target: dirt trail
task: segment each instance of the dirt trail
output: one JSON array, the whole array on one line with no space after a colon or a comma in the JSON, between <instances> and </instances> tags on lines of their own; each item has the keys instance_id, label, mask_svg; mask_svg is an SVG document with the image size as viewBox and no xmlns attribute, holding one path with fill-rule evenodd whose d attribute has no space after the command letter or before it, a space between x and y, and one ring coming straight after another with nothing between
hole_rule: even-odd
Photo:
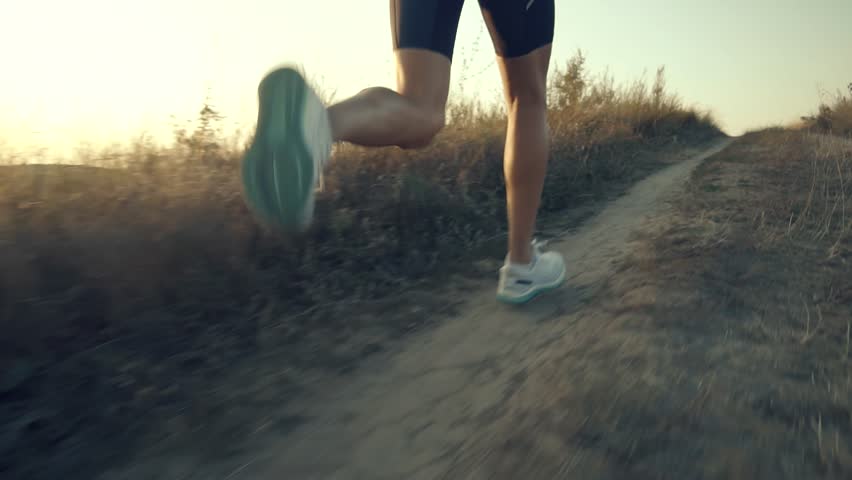
<instances>
[{"instance_id":1,"label":"dirt trail","mask_svg":"<svg viewBox=\"0 0 852 480\"><path fill-rule=\"evenodd\" d=\"M230 479L244 478L355 479L425 479L457 476L449 472L464 459L472 459L488 450L487 426L507 414L505 400L523 385L528 373L527 366L546 353L550 343L573 329L583 329L583 319L573 314L592 299L596 287L613 273L614 266L628 251L628 236L666 212L665 198L676 191L699 162L731 144L726 138L700 154L646 178L577 231L551 243L549 247L564 253L571 272L566 287L521 309L495 304L490 283L474 294L461 313L432 330L413 336L398 351L376 357L355 376L329 388L327 393L298 409L309 420L231 472ZM469 470L463 476L476 476Z\"/></svg>"},{"instance_id":2,"label":"dirt trail","mask_svg":"<svg viewBox=\"0 0 852 480\"><path fill-rule=\"evenodd\" d=\"M413 335L393 351L373 357L353 376L337 380L318 395L292 407L295 415L308 419L296 429L272 439L268 434L253 452L237 464L202 473L187 465L173 465L169 478L288 479L389 479L494 478L476 470L500 436L494 425L506 428L506 419L518 415L508 400L523 387L537 362L549 355L555 340L589 328L585 323L595 321L587 312L595 307L595 289L612 276L620 259L630 251L629 236L666 215L666 197L676 192L700 161L726 148L732 141L726 138L699 154L645 178L577 230L551 242L548 247L564 253L570 273L565 287L520 309L501 305L494 301L493 282L483 282L482 288L472 294L458 315L427 331ZM539 400L546 405L546 391Z\"/></svg>"}]
</instances>

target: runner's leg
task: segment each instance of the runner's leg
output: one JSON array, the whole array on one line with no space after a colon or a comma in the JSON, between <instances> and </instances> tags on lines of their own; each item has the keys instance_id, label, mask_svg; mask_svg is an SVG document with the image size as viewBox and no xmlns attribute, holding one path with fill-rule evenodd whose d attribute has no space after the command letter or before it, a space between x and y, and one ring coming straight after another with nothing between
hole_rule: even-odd
<instances>
[{"instance_id":1,"label":"runner's leg","mask_svg":"<svg viewBox=\"0 0 852 480\"><path fill-rule=\"evenodd\" d=\"M507 210L510 229L509 242L510 261L522 264L530 263L530 244L535 230L537 214L540 204L549 153L550 142L546 116L546 93L545 80L551 47L547 45L521 57L500 59L498 62L503 79L508 113L508 122L504 155L504 172L507 184Z\"/></svg>"},{"instance_id":2,"label":"runner's leg","mask_svg":"<svg viewBox=\"0 0 852 480\"><path fill-rule=\"evenodd\" d=\"M445 110L449 89L451 62L457 27L464 0L421 1L417 0L390 0L393 39L397 68L397 91L381 87L368 88L353 97L330 107L329 114L334 140L369 146L385 146L394 145L406 148L426 146L445 124Z\"/></svg>"},{"instance_id":3,"label":"runner's leg","mask_svg":"<svg viewBox=\"0 0 852 480\"><path fill-rule=\"evenodd\" d=\"M405 148L415 148L425 146L443 128L450 76L450 60L432 51L403 49L395 52L397 67L397 91L382 87L371 87L346 100L329 107L329 114L334 140L366 146L397 146Z\"/></svg>"},{"instance_id":4,"label":"runner's leg","mask_svg":"<svg viewBox=\"0 0 852 480\"><path fill-rule=\"evenodd\" d=\"M333 141L338 140L373 146L395 145L414 148L427 145L444 124L444 112L449 87L450 65L463 0L422 1L416 0L390 0L390 7L397 63L398 91L382 88L369 88L350 99L328 108L300 72L289 66L276 68L267 74L258 87L258 122L250 145L243 159L241 176L247 205L265 223L287 230L305 231L312 223L316 196L314 188L320 178L330 155Z\"/></svg>"},{"instance_id":5,"label":"runner's leg","mask_svg":"<svg viewBox=\"0 0 852 480\"><path fill-rule=\"evenodd\" d=\"M547 124L546 84L554 26L554 0L481 0L480 4L497 52L508 113L508 122L504 158L504 168L507 185L507 208L509 227L509 256L511 263L528 264L532 257L531 241L534 233L549 153L549 134Z\"/></svg>"}]
</instances>

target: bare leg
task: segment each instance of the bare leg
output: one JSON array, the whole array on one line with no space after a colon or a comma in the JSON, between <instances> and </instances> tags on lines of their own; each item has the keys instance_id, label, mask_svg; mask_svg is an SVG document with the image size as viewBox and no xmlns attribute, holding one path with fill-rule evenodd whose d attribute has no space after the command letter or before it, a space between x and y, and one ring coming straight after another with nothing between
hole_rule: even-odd
<instances>
[{"instance_id":1,"label":"bare leg","mask_svg":"<svg viewBox=\"0 0 852 480\"><path fill-rule=\"evenodd\" d=\"M551 49L550 44L521 57L513 58L497 58L503 80L508 113L508 123L504 156L504 169L507 185L507 206L509 229L509 258L513 263L526 264L531 261L531 240L535 230L536 219L543 187L549 151L549 135L546 117L546 81Z\"/></svg>"},{"instance_id":2,"label":"bare leg","mask_svg":"<svg viewBox=\"0 0 852 480\"><path fill-rule=\"evenodd\" d=\"M344 141L365 146L399 146L405 148L414 148L427 145L444 126L446 105L449 87L451 61L446 57L431 51L415 49L401 49L396 51L397 69L397 91L381 87L368 88L348 99L329 107L329 113L334 141Z\"/></svg>"}]
</instances>

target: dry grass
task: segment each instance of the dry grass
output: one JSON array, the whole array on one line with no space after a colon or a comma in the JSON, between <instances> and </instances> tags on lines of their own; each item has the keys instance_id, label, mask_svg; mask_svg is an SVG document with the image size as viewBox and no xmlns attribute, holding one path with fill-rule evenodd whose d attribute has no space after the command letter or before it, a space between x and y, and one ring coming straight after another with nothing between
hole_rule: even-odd
<instances>
[{"instance_id":1,"label":"dry grass","mask_svg":"<svg viewBox=\"0 0 852 480\"><path fill-rule=\"evenodd\" d=\"M764 180L768 189L779 194L778 201L765 204L756 221L762 243L772 244L782 241L829 245L828 257L832 258L839 254L842 246L848 244L852 230L852 218L849 211L852 194L852 139L834 135L804 132L783 132L765 133L754 141L756 145L774 158L777 170L767 174Z\"/></svg>"},{"instance_id":2,"label":"dry grass","mask_svg":"<svg viewBox=\"0 0 852 480\"><path fill-rule=\"evenodd\" d=\"M845 136L852 135L852 82L848 86L848 95L838 91L834 96L833 100L821 104L816 115L802 117L799 127L817 131L823 133L831 133L836 135Z\"/></svg>"},{"instance_id":3,"label":"dry grass","mask_svg":"<svg viewBox=\"0 0 852 480\"><path fill-rule=\"evenodd\" d=\"M683 410L689 420L644 447L653 453L652 458L668 457L682 460L664 468L679 478L848 478L852 473L852 384L850 380L849 333L852 314L852 239L848 203L852 190L848 181L852 172L852 143L844 137L780 129L771 129L747 134L722 153L708 160L697 170L682 201L677 202L671 225L644 243L643 255L626 264L612 297L621 299L627 313L624 325L639 326L630 331L635 342L645 335L650 339L642 359L659 361L653 370L658 382L637 387L614 415L628 416L644 408L659 416L658 409L642 405L640 392L660 394ZM625 301L638 285L656 294L647 310L633 308ZM688 403L697 379L712 378L713 387L699 406ZM659 468L657 464L632 460L628 469ZM672 386L682 379L691 386L681 394ZM681 449L680 444L700 447ZM731 456L733 445L740 454Z\"/></svg>"},{"instance_id":4,"label":"dry grass","mask_svg":"<svg viewBox=\"0 0 852 480\"><path fill-rule=\"evenodd\" d=\"M125 148L84 154L84 166L0 166L0 421L9 434L0 438L0 467L28 479L59 470L73 478L104 466L90 459L93 448L109 444L105 452L112 460L149 432L156 432L155 442L194 430L234 404L233 392L212 391L211 383L245 362L256 361L261 346L275 345L273 359L280 368L308 368L320 363L331 347L370 324L352 322L352 309L331 308L317 313L317 307L380 298L476 257L468 252L506 230L502 165L503 122L499 109L455 102L450 110L450 126L429 149L417 150L338 148L317 206L317 225L305 235L282 238L260 228L249 216L241 198L238 174L241 148L220 138L215 110L204 108L195 132L178 131L173 146L159 148L142 138ZM544 214L571 207L617 183L642 175L648 165L632 162L638 155L677 142L700 141L720 134L710 118L685 107L665 91L662 73L650 88L643 83L617 89L610 79L588 80L577 57L567 64L575 83L559 84L569 73L557 71L552 89L553 155L543 205ZM287 391L293 376L280 375L279 393ZM405 331L406 325L382 325L378 326Z\"/></svg>"},{"instance_id":5,"label":"dry grass","mask_svg":"<svg viewBox=\"0 0 852 480\"><path fill-rule=\"evenodd\" d=\"M851 192L847 180L851 172L849 139L776 129L748 134L704 162L695 172L684 195L673 198L672 209L646 219L636 233L633 253L591 298L575 308L570 299L561 299L559 326L549 332L546 352L537 352L507 394L509 401L494 418L495 429L487 432L488 450L460 466L457 477L475 470L481 478L698 479L753 480L852 479L852 360L849 356L852 309L852 241L842 207Z\"/></svg>"}]
</instances>

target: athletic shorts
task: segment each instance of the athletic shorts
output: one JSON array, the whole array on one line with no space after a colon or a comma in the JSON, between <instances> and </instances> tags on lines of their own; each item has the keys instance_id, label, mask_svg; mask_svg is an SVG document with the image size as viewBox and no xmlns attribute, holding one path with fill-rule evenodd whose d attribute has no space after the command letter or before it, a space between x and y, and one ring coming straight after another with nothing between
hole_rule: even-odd
<instances>
[{"instance_id":1,"label":"athletic shorts","mask_svg":"<svg viewBox=\"0 0 852 480\"><path fill-rule=\"evenodd\" d=\"M495 48L497 55L507 58L523 56L538 48L552 43L554 34L555 0L478 0ZM430 50L444 55L451 60L460 16L465 0L390 0L392 28L394 48L414 48Z\"/></svg>"}]
</instances>

